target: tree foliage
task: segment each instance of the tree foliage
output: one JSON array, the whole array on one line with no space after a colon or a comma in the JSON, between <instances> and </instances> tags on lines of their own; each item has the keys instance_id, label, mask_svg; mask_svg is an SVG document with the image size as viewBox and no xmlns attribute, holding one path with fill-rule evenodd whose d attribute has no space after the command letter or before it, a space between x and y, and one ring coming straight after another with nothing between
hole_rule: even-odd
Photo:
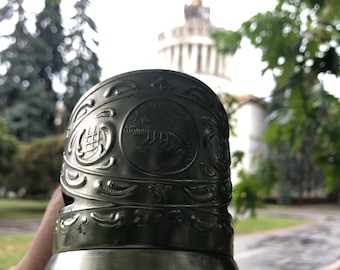
<instances>
[{"instance_id":1,"label":"tree foliage","mask_svg":"<svg viewBox=\"0 0 340 270\"><path fill-rule=\"evenodd\" d=\"M95 23L85 12L90 3L88 0L81 0L76 2L74 6L76 13L72 18L74 25L68 32L65 42L65 53L69 58L67 62L68 64L64 71L67 75L65 81L67 88L65 95L65 104L69 113L71 113L72 109L83 93L99 81L100 73L100 68L98 64L98 57L91 49L85 37L85 33L95 32L97 31ZM92 45L97 46L98 42L94 39L91 40Z\"/></svg>"},{"instance_id":2,"label":"tree foliage","mask_svg":"<svg viewBox=\"0 0 340 270\"><path fill-rule=\"evenodd\" d=\"M4 122L0 117L0 178L3 177L7 174L13 169L14 165L14 158L18 148L18 142L16 138L8 133L7 129L5 126Z\"/></svg>"},{"instance_id":3,"label":"tree foliage","mask_svg":"<svg viewBox=\"0 0 340 270\"><path fill-rule=\"evenodd\" d=\"M15 160L15 166L11 173L4 177L0 181L0 186L4 186L7 190L16 191L23 190L26 197L41 196L39 195L47 194L55 189L59 182L60 173L62 162L64 143L64 139L62 135L51 135L43 138L35 139L27 143L22 143L19 148Z\"/></svg>"},{"instance_id":4,"label":"tree foliage","mask_svg":"<svg viewBox=\"0 0 340 270\"><path fill-rule=\"evenodd\" d=\"M14 31L0 37L8 46L0 52L0 114L5 120L11 134L15 135L22 141L28 141L33 138L42 137L56 132L55 125L57 93L56 85L65 85L66 91L64 101L71 110L75 102L72 97L79 98L79 94L75 96L74 93L83 93L87 89L98 82L101 71L96 54L88 46L88 39L85 39L85 29L87 34L96 31L95 24L85 13L90 1L82 0L75 1L74 8L77 14L73 19L74 23L70 29L63 26L63 18L61 12L61 0L44 0L44 8L36 15L35 30L29 30L28 13L24 8L28 0L9 0L0 10L0 26L6 23L15 24ZM94 42L94 47L98 43Z\"/></svg>"},{"instance_id":5,"label":"tree foliage","mask_svg":"<svg viewBox=\"0 0 340 270\"><path fill-rule=\"evenodd\" d=\"M266 66L262 72L272 72L276 85L269 101L269 122L265 138L270 147L269 160L275 162L273 169L282 171L283 166L288 165L280 176L282 183L286 182L290 185L297 185L305 191L317 183L314 187L320 187L320 180L324 179L327 192L340 190L340 169L338 165L340 158L340 125L338 121L340 114L340 100L325 90L324 78L328 76L339 76L340 32L340 2L335 0L278 0L274 10L258 14L242 24L241 28L235 32L231 31L219 32L214 35L216 45L221 53L232 52L239 48L242 38L248 38L255 47L262 49L262 59Z\"/></svg>"}]
</instances>

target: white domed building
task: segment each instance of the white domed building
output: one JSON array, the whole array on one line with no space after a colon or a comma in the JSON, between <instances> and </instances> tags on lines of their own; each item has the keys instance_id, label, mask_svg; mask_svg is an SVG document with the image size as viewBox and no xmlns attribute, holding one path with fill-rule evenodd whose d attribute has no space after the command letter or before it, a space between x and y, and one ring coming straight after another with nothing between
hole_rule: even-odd
<instances>
[{"instance_id":1,"label":"white domed building","mask_svg":"<svg viewBox=\"0 0 340 270\"><path fill-rule=\"evenodd\" d=\"M242 167L248 172L252 172L256 170L256 160L258 156L266 153L266 147L262 140L262 134L265 127L265 102L261 99L247 93L250 89L243 89L244 93L235 93L232 81L228 64L233 55L222 55L218 54L214 46L214 42L210 36L213 32L224 29L212 24L210 20L210 8L203 6L202 1L198 0L194 0L190 5L185 5L184 12L185 21L184 25L175 27L172 30L160 33L158 37L159 44L158 51L161 68L179 71L189 74L199 79L205 83L211 88L220 96L222 102L226 105L226 94L232 94L238 101L233 116L236 120L236 124L234 130L236 135L230 137L230 143L231 153L238 151L243 151L244 155ZM238 180L237 177L237 170L232 170L232 179L235 184Z\"/></svg>"},{"instance_id":2,"label":"white domed building","mask_svg":"<svg viewBox=\"0 0 340 270\"><path fill-rule=\"evenodd\" d=\"M202 1L193 1L192 5L185 5L184 12L185 20L185 24L174 28L170 31L159 34L158 38L159 44L159 48L158 52L160 57L161 64L165 68L180 71L194 76L203 81L217 92L230 88L231 79L228 74L228 60L230 56L219 55L214 47L213 40L209 37L212 32L223 29L215 26L210 22L210 7L202 7Z\"/></svg>"}]
</instances>

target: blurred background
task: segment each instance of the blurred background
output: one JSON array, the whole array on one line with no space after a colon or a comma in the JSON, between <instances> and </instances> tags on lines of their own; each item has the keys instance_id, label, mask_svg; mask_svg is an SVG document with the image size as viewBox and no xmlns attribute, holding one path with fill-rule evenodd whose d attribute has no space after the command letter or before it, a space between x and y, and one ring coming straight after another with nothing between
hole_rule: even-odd
<instances>
[{"instance_id":1,"label":"blurred background","mask_svg":"<svg viewBox=\"0 0 340 270\"><path fill-rule=\"evenodd\" d=\"M274 0L202 1L166 0L126 1L0 0L0 198L0 220L27 219L39 219L51 194L58 184L61 165L65 131L70 113L81 95L98 82L120 73L139 69L160 68L181 71L197 77L213 89L225 107L230 121L230 143L232 159L231 177L234 186L232 208L236 229L247 220L252 220L245 232L257 228L254 222L260 222L259 230L267 226L255 217L291 213L305 212L301 207L318 205L334 207L340 202L340 140L340 124L339 81L340 2L335 0ZM313 214L302 217L295 216L297 224L313 221ZM25 250L31 238L22 241ZM276 222L269 220L271 227ZM283 222L277 226L288 226Z\"/></svg>"}]
</instances>

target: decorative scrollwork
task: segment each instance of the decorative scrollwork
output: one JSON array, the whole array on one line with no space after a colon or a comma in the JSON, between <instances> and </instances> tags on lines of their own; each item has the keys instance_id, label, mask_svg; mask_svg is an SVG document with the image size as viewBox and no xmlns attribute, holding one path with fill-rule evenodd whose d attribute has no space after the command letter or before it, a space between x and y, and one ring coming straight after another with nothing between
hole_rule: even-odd
<instances>
[{"instance_id":1,"label":"decorative scrollwork","mask_svg":"<svg viewBox=\"0 0 340 270\"><path fill-rule=\"evenodd\" d=\"M77 171L73 171L66 169L65 179L67 184L71 187L74 188L79 188L85 185L87 181L87 177L85 176L80 176L80 173Z\"/></svg>"},{"instance_id":2,"label":"decorative scrollwork","mask_svg":"<svg viewBox=\"0 0 340 270\"><path fill-rule=\"evenodd\" d=\"M120 82L117 82L119 83L115 84L108 89L104 92L104 97L107 98L111 97L113 95L111 94L117 95L138 89L137 85L134 82L130 81L124 81Z\"/></svg>"},{"instance_id":3,"label":"decorative scrollwork","mask_svg":"<svg viewBox=\"0 0 340 270\"><path fill-rule=\"evenodd\" d=\"M156 220L152 219L150 213L142 210L140 209L136 209L134 212L134 216L133 223L137 225L138 227L143 226L145 226L149 225L155 221Z\"/></svg>"},{"instance_id":4,"label":"decorative scrollwork","mask_svg":"<svg viewBox=\"0 0 340 270\"><path fill-rule=\"evenodd\" d=\"M114 198L126 198L134 194L134 193L138 187L138 185L136 184L132 184L119 182L115 180L107 180L105 181L101 181L96 184L96 187L99 193L105 194L110 196Z\"/></svg>"},{"instance_id":5,"label":"decorative scrollwork","mask_svg":"<svg viewBox=\"0 0 340 270\"><path fill-rule=\"evenodd\" d=\"M201 219L194 215L192 215L191 218L191 227L200 232L204 232L205 233L209 232L213 230L217 227L217 223L213 222L215 223L203 221Z\"/></svg>"},{"instance_id":6,"label":"decorative scrollwork","mask_svg":"<svg viewBox=\"0 0 340 270\"><path fill-rule=\"evenodd\" d=\"M161 90L171 90L175 88L168 82L168 81L161 77L159 78L153 82L151 83L151 87Z\"/></svg>"},{"instance_id":7,"label":"decorative scrollwork","mask_svg":"<svg viewBox=\"0 0 340 270\"><path fill-rule=\"evenodd\" d=\"M221 174L223 177L229 175L230 156L229 151L228 134L228 130L224 130L215 120L210 117L205 116L200 119L205 126L203 138L203 142L208 151L209 163L209 167L204 163L202 172L208 172L208 175L215 176L214 172Z\"/></svg>"},{"instance_id":8,"label":"decorative scrollwork","mask_svg":"<svg viewBox=\"0 0 340 270\"><path fill-rule=\"evenodd\" d=\"M217 102L215 101L216 102L211 101L211 95L207 93L203 89L196 87L191 87L185 91L185 94L196 100L199 103L203 104L204 106L213 107L213 104Z\"/></svg>"},{"instance_id":9,"label":"decorative scrollwork","mask_svg":"<svg viewBox=\"0 0 340 270\"><path fill-rule=\"evenodd\" d=\"M95 104L95 100L93 99L88 99L88 101L87 99L78 110L76 114L75 113L74 121L78 120L81 117L87 114L88 112L88 108L92 108Z\"/></svg>"},{"instance_id":10,"label":"decorative scrollwork","mask_svg":"<svg viewBox=\"0 0 340 270\"><path fill-rule=\"evenodd\" d=\"M59 222L60 230L61 228L61 233L65 234L66 233L75 225L78 220L79 220L80 214L76 214L71 217L65 219L61 219Z\"/></svg>"},{"instance_id":11,"label":"decorative scrollwork","mask_svg":"<svg viewBox=\"0 0 340 270\"><path fill-rule=\"evenodd\" d=\"M115 157L111 157L105 162L104 162L97 167L96 168L100 170L106 170L112 166L116 163L116 159Z\"/></svg>"},{"instance_id":12,"label":"decorative scrollwork","mask_svg":"<svg viewBox=\"0 0 340 270\"><path fill-rule=\"evenodd\" d=\"M121 212L117 211L119 212L106 214L101 213L91 212L90 215L93 220L97 222L96 223L100 225L100 226L113 228L116 229L120 228L124 223L124 216L123 212Z\"/></svg>"},{"instance_id":13,"label":"decorative scrollwork","mask_svg":"<svg viewBox=\"0 0 340 270\"><path fill-rule=\"evenodd\" d=\"M173 224L177 227L183 225L184 221L183 216L183 212L181 210L177 209L176 210L172 210L168 212L167 213L167 218L168 222L169 222Z\"/></svg>"},{"instance_id":14,"label":"decorative scrollwork","mask_svg":"<svg viewBox=\"0 0 340 270\"><path fill-rule=\"evenodd\" d=\"M116 110L112 109L106 109L102 111L97 114L96 114L95 118L110 118L116 115L117 114Z\"/></svg>"},{"instance_id":15,"label":"decorative scrollwork","mask_svg":"<svg viewBox=\"0 0 340 270\"><path fill-rule=\"evenodd\" d=\"M214 200L216 196L216 189L214 186L206 185L198 185L200 186L196 186L188 187L184 188L185 191L191 199L200 202L208 202Z\"/></svg>"},{"instance_id":16,"label":"decorative scrollwork","mask_svg":"<svg viewBox=\"0 0 340 270\"><path fill-rule=\"evenodd\" d=\"M216 171L212 168L208 168L208 166L203 162L200 163L200 168L203 175L208 177L212 177L216 176Z\"/></svg>"},{"instance_id":17,"label":"decorative scrollwork","mask_svg":"<svg viewBox=\"0 0 340 270\"><path fill-rule=\"evenodd\" d=\"M154 185L149 185L148 189L156 198L156 202L159 203L165 202L167 198L169 195L169 193L173 191L173 189L171 185L159 184L152 184Z\"/></svg>"},{"instance_id":18,"label":"decorative scrollwork","mask_svg":"<svg viewBox=\"0 0 340 270\"><path fill-rule=\"evenodd\" d=\"M229 179L223 183L222 188L222 192L226 195L231 196L232 192L232 183L230 179Z\"/></svg>"}]
</instances>

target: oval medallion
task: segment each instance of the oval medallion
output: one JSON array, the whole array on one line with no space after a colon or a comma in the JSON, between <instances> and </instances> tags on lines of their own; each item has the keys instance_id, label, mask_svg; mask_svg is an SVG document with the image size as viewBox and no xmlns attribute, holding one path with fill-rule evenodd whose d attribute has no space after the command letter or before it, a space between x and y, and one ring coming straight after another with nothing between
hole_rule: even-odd
<instances>
[{"instance_id":1,"label":"oval medallion","mask_svg":"<svg viewBox=\"0 0 340 270\"><path fill-rule=\"evenodd\" d=\"M133 166L142 171L149 174L164 175L174 174L185 170L192 164L197 154L198 146L198 134L196 124L189 111L182 105L175 101L168 99L155 99L142 103L130 112L123 126L121 137L121 143L122 151L127 159Z\"/></svg>"}]
</instances>

